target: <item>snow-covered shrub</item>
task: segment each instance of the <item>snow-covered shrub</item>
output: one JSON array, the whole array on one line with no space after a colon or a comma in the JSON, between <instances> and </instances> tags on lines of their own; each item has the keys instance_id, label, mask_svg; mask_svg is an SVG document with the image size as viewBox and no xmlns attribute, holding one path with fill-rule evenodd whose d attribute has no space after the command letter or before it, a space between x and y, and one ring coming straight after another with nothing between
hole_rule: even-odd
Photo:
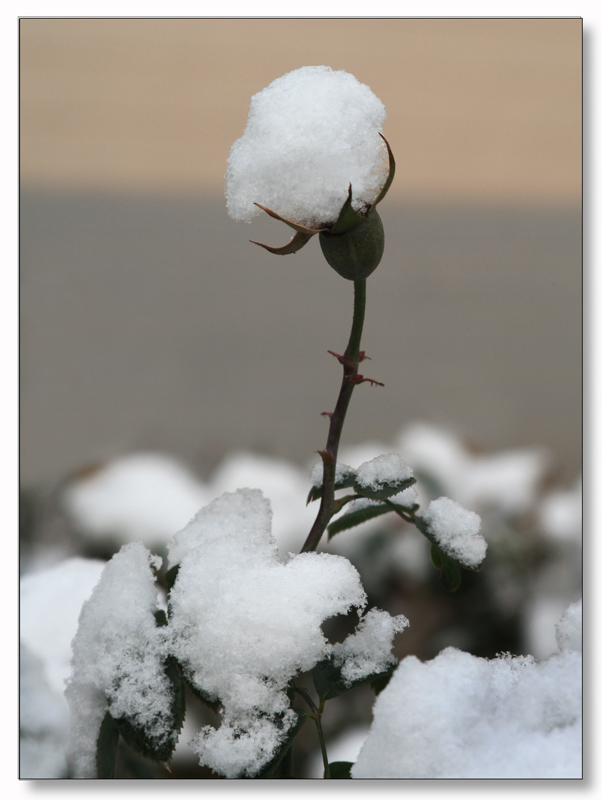
<instances>
[{"instance_id":1,"label":"snow-covered shrub","mask_svg":"<svg viewBox=\"0 0 602 800\"><path fill-rule=\"evenodd\" d=\"M293 743L307 719L315 724L325 778L374 777L576 777L580 770L580 610L572 606L558 629L559 654L538 665L532 657L502 655L490 661L449 647L425 664L412 655L398 662L394 639L411 624L404 614L393 615L369 603L358 569L343 555L317 551L323 537L344 539L352 530L393 519L425 543L445 589L457 591L465 574L479 571L487 551L489 534L473 506L503 506L508 515L529 505L543 459L514 454L498 460L472 457L452 441L442 442L428 477L428 464L417 459L416 433L389 452L367 452L350 467L338 458L344 420L354 389L362 384L384 385L358 372L367 355L361 348L368 278L379 264L384 250L384 229L376 208L387 193L395 173L394 156L380 129L387 115L381 101L352 75L325 67L304 67L279 78L252 99L247 128L231 150L226 178L227 209L234 219L250 221L259 208L296 231L290 243L278 248L261 245L278 256L297 252L316 234L328 265L354 286L351 334L344 353L329 351L343 368L340 390L329 420L328 435L319 466L312 469L307 504L319 505L313 522L295 542L296 527L285 529L286 506L301 493L294 473L281 468L253 458L223 465L210 485L156 456L129 456L73 481L64 489L63 504L89 538L108 534L125 544L109 560L82 606L71 649L71 668L66 690L71 720L68 760L51 755L56 775L69 768L71 777L113 777L123 744L156 765L169 766L191 702L200 702L215 715L187 736L200 767L226 778L294 777ZM323 725L326 704L363 685L377 693L372 727L355 764L329 759ZM58 707L48 703L43 667L24 645L25 741L53 738L62 753ZM274 535L271 504L256 483L277 488L279 540ZM326 635L326 623L344 620L348 629L338 637ZM35 751L26 749L25 772L31 772ZM168 564L150 550L166 546ZM458 463L470 478L458 483ZM39 715L31 714L34 702L42 706Z\"/></svg>"}]
</instances>

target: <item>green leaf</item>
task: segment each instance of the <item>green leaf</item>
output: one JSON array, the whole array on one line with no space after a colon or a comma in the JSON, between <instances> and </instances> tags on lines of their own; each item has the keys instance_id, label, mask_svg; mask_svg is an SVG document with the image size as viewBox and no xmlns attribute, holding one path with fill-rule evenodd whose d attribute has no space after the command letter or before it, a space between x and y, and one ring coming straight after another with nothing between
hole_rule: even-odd
<instances>
[{"instance_id":1,"label":"green leaf","mask_svg":"<svg viewBox=\"0 0 602 800\"><path fill-rule=\"evenodd\" d=\"M347 466L340 464L337 467L337 475L334 487L335 491L353 486L356 475L355 470ZM315 483L311 488L307 500L307 504L322 497L322 485L321 483L317 485Z\"/></svg>"},{"instance_id":2,"label":"green leaf","mask_svg":"<svg viewBox=\"0 0 602 800\"><path fill-rule=\"evenodd\" d=\"M351 775L350 771L353 765L353 762L343 761L330 762L329 765L330 779L351 779Z\"/></svg>"},{"instance_id":3,"label":"green leaf","mask_svg":"<svg viewBox=\"0 0 602 800\"><path fill-rule=\"evenodd\" d=\"M299 732L305 721L307 715L298 713L293 708L293 711L297 714L297 718L294 724L289 731L286 737L271 760L259 773L254 776L256 778L266 778L272 776L288 751L292 745L295 738Z\"/></svg>"},{"instance_id":4,"label":"green leaf","mask_svg":"<svg viewBox=\"0 0 602 800\"><path fill-rule=\"evenodd\" d=\"M385 505L372 505L353 511L344 514L328 525L328 536L329 540L335 535L340 532L354 527L367 521L383 515L394 509Z\"/></svg>"},{"instance_id":5,"label":"green leaf","mask_svg":"<svg viewBox=\"0 0 602 800\"><path fill-rule=\"evenodd\" d=\"M97 777L100 779L110 779L114 777L115 767L119 736L119 732L116 724L110 713L107 711L101 725L97 741L96 756Z\"/></svg>"},{"instance_id":6,"label":"green leaf","mask_svg":"<svg viewBox=\"0 0 602 800\"><path fill-rule=\"evenodd\" d=\"M436 570L442 570L444 565L443 555L437 546L431 543L430 549L430 553L431 561Z\"/></svg>"},{"instance_id":7,"label":"green leaf","mask_svg":"<svg viewBox=\"0 0 602 800\"><path fill-rule=\"evenodd\" d=\"M180 565L176 564L168 570L165 574L164 580L168 591L170 591L175 583L179 569Z\"/></svg>"},{"instance_id":8,"label":"green leaf","mask_svg":"<svg viewBox=\"0 0 602 800\"><path fill-rule=\"evenodd\" d=\"M461 584L462 578L461 568L454 562L445 556L445 562L441 572L441 581L444 587L453 593L458 590Z\"/></svg>"},{"instance_id":9,"label":"green leaf","mask_svg":"<svg viewBox=\"0 0 602 800\"><path fill-rule=\"evenodd\" d=\"M381 483L377 486L366 486L362 484L356 479L352 485L357 494L375 500L382 500L387 499L410 487L416 483L416 479L413 477L405 479L399 479Z\"/></svg>"},{"instance_id":10,"label":"green leaf","mask_svg":"<svg viewBox=\"0 0 602 800\"><path fill-rule=\"evenodd\" d=\"M220 701L206 694L196 686L187 674L185 670L180 667L185 685L189 688L192 694L206 706L217 713L220 707Z\"/></svg>"},{"instance_id":11,"label":"green leaf","mask_svg":"<svg viewBox=\"0 0 602 800\"><path fill-rule=\"evenodd\" d=\"M168 624L167 617L164 610L160 609L154 612L155 622L158 627L163 627Z\"/></svg>"},{"instance_id":12,"label":"green leaf","mask_svg":"<svg viewBox=\"0 0 602 800\"><path fill-rule=\"evenodd\" d=\"M340 668L336 667L331 656L317 663L312 672L312 676L315 688L319 696L323 700L327 700L337 696L348 690L348 688L342 680Z\"/></svg>"},{"instance_id":13,"label":"green leaf","mask_svg":"<svg viewBox=\"0 0 602 800\"><path fill-rule=\"evenodd\" d=\"M460 564L443 552L438 545L436 540L422 516L414 515L414 522L419 531L431 542L430 557L435 568L440 571L440 577L442 585L448 590L453 592L457 591L461 584L462 576L462 570L467 568Z\"/></svg>"},{"instance_id":14,"label":"green leaf","mask_svg":"<svg viewBox=\"0 0 602 800\"><path fill-rule=\"evenodd\" d=\"M368 675L355 681L348 683L342 678L341 667L335 665L333 657L330 656L317 664L314 668L312 674L314 685L319 696L324 701L334 698L361 685L377 683L384 680L388 681L395 666L388 667L385 671Z\"/></svg>"},{"instance_id":15,"label":"green leaf","mask_svg":"<svg viewBox=\"0 0 602 800\"><path fill-rule=\"evenodd\" d=\"M369 683L374 692L377 696L385 689L389 682L393 674L395 668L393 667L375 678Z\"/></svg>"},{"instance_id":16,"label":"green leaf","mask_svg":"<svg viewBox=\"0 0 602 800\"><path fill-rule=\"evenodd\" d=\"M153 736L152 731L140 725L132 719L124 717L114 720L119 732L128 745L145 758L162 764L170 759L178 739L185 715L185 701L184 686L176 662L172 657L165 662L165 672L172 686L173 693L170 711L170 730L169 735Z\"/></svg>"},{"instance_id":17,"label":"green leaf","mask_svg":"<svg viewBox=\"0 0 602 800\"><path fill-rule=\"evenodd\" d=\"M443 586L450 591L455 592L461 586L462 575L460 566L439 549L435 544L431 544L430 553L432 562L434 566L440 573L440 579Z\"/></svg>"}]
</instances>

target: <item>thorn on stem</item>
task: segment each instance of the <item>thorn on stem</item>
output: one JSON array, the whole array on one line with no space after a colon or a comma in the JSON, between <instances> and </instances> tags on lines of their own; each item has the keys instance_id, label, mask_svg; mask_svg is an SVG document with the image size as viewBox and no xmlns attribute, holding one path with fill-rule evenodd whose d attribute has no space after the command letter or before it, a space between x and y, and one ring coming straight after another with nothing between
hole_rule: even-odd
<instances>
[{"instance_id":1,"label":"thorn on stem","mask_svg":"<svg viewBox=\"0 0 602 800\"><path fill-rule=\"evenodd\" d=\"M334 463L335 460L331 453L330 453L326 450L318 450L317 452L320 456L321 457L323 462L326 463Z\"/></svg>"},{"instance_id":2,"label":"thorn on stem","mask_svg":"<svg viewBox=\"0 0 602 800\"><path fill-rule=\"evenodd\" d=\"M379 386L383 387L386 385L383 383L370 378L366 378L362 375L358 373L347 377L347 379L350 383L356 384L360 384L365 382L369 382L373 386Z\"/></svg>"},{"instance_id":3,"label":"thorn on stem","mask_svg":"<svg viewBox=\"0 0 602 800\"><path fill-rule=\"evenodd\" d=\"M331 350L326 351L332 355L344 366L348 364L348 363L344 356L335 352Z\"/></svg>"},{"instance_id":4,"label":"thorn on stem","mask_svg":"<svg viewBox=\"0 0 602 800\"><path fill-rule=\"evenodd\" d=\"M327 417L330 421L332 418L332 416L333 412L321 412L321 415Z\"/></svg>"},{"instance_id":5,"label":"thorn on stem","mask_svg":"<svg viewBox=\"0 0 602 800\"><path fill-rule=\"evenodd\" d=\"M337 353L331 350L326 351L332 355L344 366L350 367L354 367L356 365L354 363L343 355ZM366 355L365 351L359 351L358 364L365 360L372 360Z\"/></svg>"}]
</instances>

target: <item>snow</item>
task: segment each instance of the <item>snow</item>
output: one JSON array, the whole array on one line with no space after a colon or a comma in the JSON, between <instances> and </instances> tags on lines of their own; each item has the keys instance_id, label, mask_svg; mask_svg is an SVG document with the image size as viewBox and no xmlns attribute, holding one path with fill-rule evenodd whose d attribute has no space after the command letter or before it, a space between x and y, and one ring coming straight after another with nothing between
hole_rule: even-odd
<instances>
[{"instance_id":1,"label":"snow","mask_svg":"<svg viewBox=\"0 0 602 800\"><path fill-rule=\"evenodd\" d=\"M369 728L367 725L355 725L332 739L327 739L326 744L329 763L340 761L355 762L362 746L368 736ZM324 766L321 753L317 752L311 760L307 772L307 777L314 779L322 779L324 775Z\"/></svg>"},{"instance_id":2,"label":"snow","mask_svg":"<svg viewBox=\"0 0 602 800\"><path fill-rule=\"evenodd\" d=\"M582 602L580 601L571 604L567 609L556 626L556 636L558 647L563 652L569 651L582 652Z\"/></svg>"},{"instance_id":3,"label":"snow","mask_svg":"<svg viewBox=\"0 0 602 800\"><path fill-rule=\"evenodd\" d=\"M20 582L20 639L30 652L41 661L44 678L50 689L62 699L66 680L69 676L71 668L71 642L77 630L79 616L83 603L90 597L105 565L104 561L74 557L50 568L23 577Z\"/></svg>"},{"instance_id":4,"label":"snow","mask_svg":"<svg viewBox=\"0 0 602 800\"><path fill-rule=\"evenodd\" d=\"M425 475L437 488L437 492L452 497L462 504L480 511L496 510L510 516L523 514L533 506L550 461L549 454L543 448L535 447L481 454L473 454L451 430L420 422L415 422L407 426L397 435L397 446L412 465L417 475Z\"/></svg>"},{"instance_id":5,"label":"snow","mask_svg":"<svg viewBox=\"0 0 602 800\"><path fill-rule=\"evenodd\" d=\"M570 489L556 489L546 494L539 507L539 523L543 532L553 540L561 541L580 541L582 530L582 482L580 476Z\"/></svg>"},{"instance_id":6,"label":"snow","mask_svg":"<svg viewBox=\"0 0 602 800\"><path fill-rule=\"evenodd\" d=\"M20 779L34 779L63 778L67 776L67 761L66 754L68 722L68 710L62 694L56 693L49 685L45 674L44 663L26 645L20 644L20 696L19 700L20 720Z\"/></svg>"},{"instance_id":7,"label":"snow","mask_svg":"<svg viewBox=\"0 0 602 800\"><path fill-rule=\"evenodd\" d=\"M63 505L72 521L85 538L106 541L117 546L140 540L149 548L164 548L175 532L183 528L203 506L224 493L247 487L261 489L271 500L273 508L273 530L282 555L300 550L315 516L315 509L305 507L308 488L305 471L282 459L241 451L226 456L206 482L200 480L176 458L162 454L139 452L116 458L94 471L72 480L62 494Z\"/></svg>"},{"instance_id":8,"label":"snow","mask_svg":"<svg viewBox=\"0 0 602 800\"><path fill-rule=\"evenodd\" d=\"M365 605L365 595L355 568L344 558L330 554L304 553L282 563L270 527L270 505L260 491L247 489L224 495L199 513L184 530L177 535L170 550L170 563L180 563L177 580L170 594L170 648L197 689L210 698L219 699L224 709L220 728L204 727L191 744L201 763L230 778L256 773L268 762L296 720L288 709L287 684L298 672L308 671L332 650L320 627L325 619Z\"/></svg>"},{"instance_id":9,"label":"snow","mask_svg":"<svg viewBox=\"0 0 602 800\"><path fill-rule=\"evenodd\" d=\"M580 626L581 605L576 605L567 614L557 630L562 649L546 661L538 663L531 657L501 655L489 661L449 647L428 663L410 655L400 663L387 686L376 699L370 733L352 770L353 778L580 778L582 770L582 659L576 634Z\"/></svg>"},{"instance_id":10,"label":"snow","mask_svg":"<svg viewBox=\"0 0 602 800\"><path fill-rule=\"evenodd\" d=\"M149 738L160 744L171 738L171 710L172 688L164 671L165 652L162 630L156 625L157 595L153 571L160 566L161 559L152 555L141 543L136 542L125 546L108 562L92 595L82 608L77 632L73 642L73 667L66 694L71 711L71 755L75 777L96 777L96 743L102 720L108 709L115 720L124 717L145 730Z\"/></svg>"},{"instance_id":11,"label":"snow","mask_svg":"<svg viewBox=\"0 0 602 800\"><path fill-rule=\"evenodd\" d=\"M407 480L413 478L413 469L397 454L378 455L370 461L360 464L357 470L356 484L360 490L364 489L377 492L388 485Z\"/></svg>"},{"instance_id":12,"label":"snow","mask_svg":"<svg viewBox=\"0 0 602 800\"><path fill-rule=\"evenodd\" d=\"M356 473L354 469L343 463L337 461L335 468L335 483L345 479L355 477ZM323 474L324 466L322 462L320 461L313 466L310 477L311 485L317 488L321 487L323 483Z\"/></svg>"},{"instance_id":13,"label":"snow","mask_svg":"<svg viewBox=\"0 0 602 800\"><path fill-rule=\"evenodd\" d=\"M439 548L447 555L454 560L469 568L475 568L479 566L485 557L487 545L484 539L480 534L481 520L478 515L465 509L458 503L445 497L441 497L430 503L423 517L429 531L434 537Z\"/></svg>"},{"instance_id":14,"label":"snow","mask_svg":"<svg viewBox=\"0 0 602 800\"><path fill-rule=\"evenodd\" d=\"M392 618L387 612L377 609L371 609L360 621L356 630L342 642L335 645L333 651L335 666L340 667L343 679L348 686L357 681L385 671L396 664L396 658L392 655L393 637L409 626L409 621L403 614Z\"/></svg>"},{"instance_id":15,"label":"snow","mask_svg":"<svg viewBox=\"0 0 602 800\"><path fill-rule=\"evenodd\" d=\"M355 210L375 200L387 176L388 164L385 144L379 135L386 117L385 107L369 88L344 70L336 71L326 66L307 66L290 72L275 80L251 99L248 120L243 135L231 148L226 176L226 196L228 212L233 219L248 222L260 211L253 203L260 203L286 218L311 227L335 222L344 203L352 183Z\"/></svg>"},{"instance_id":16,"label":"snow","mask_svg":"<svg viewBox=\"0 0 602 800\"><path fill-rule=\"evenodd\" d=\"M233 492L240 488L260 489L270 500L272 511L272 530L280 551L283 556L300 550L315 517L315 508L306 506L308 487L305 471L282 459L244 452L237 452L224 459L212 475L210 481L206 486L208 502L228 492Z\"/></svg>"},{"instance_id":17,"label":"snow","mask_svg":"<svg viewBox=\"0 0 602 800\"><path fill-rule=\"evenodd\" d=\"M109 539L120 544L135 541L143 541L149 548L164 545L173 532L184 526L209 498L204 487L187 468L176 459L158 453L133 453L109 461L90 473L85 472L67 485L62 496L64 507L84 536L91 539Z\"/></svg>"}]
</instances>

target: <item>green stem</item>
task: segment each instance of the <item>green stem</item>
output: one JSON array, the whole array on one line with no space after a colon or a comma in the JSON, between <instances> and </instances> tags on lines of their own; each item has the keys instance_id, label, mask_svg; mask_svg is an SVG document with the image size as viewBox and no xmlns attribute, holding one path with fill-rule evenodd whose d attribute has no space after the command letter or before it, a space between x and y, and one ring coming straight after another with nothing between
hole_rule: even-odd
<instances>
[{"instance_id":1,"label":"green stem","mask_svg":"<svg viewBox=\"0 0 602 800\"><path fill-rule=\"evenodd\" d=\"M330 779L330 771L326 746L321 723L321 718L324 708L324 702L322 701L318 709L308 693L299 687L295 686L295 690L302 696L309 706L312 711L311 717L315 722L318 734L324 767L324 779Z\"/></svg>"},{"instance_id":2,"label":"green stem","mask_svg":"<svg viewBox=\"0 0 602 800\"><path fill-rule=\"evenodd\" d=\"M322 495L320 507L316 519L304 544L301 552L315 551L326 528L335 511L334 490L337 457L339 444L346 413L355 385L352 379L357 373L360 360L360 345L365 313L366 295L366 279L354 281L354 306L352 327L348 344L343 357L344 361L343 365L344 371L341 387L335 409L331 416L328 437L323 460L324 465Z\"/></svg>"},{"instance_id":3,"label":"green stem","mask_svg":"<svg viewBox=\"0 0 602 800\"><path fill-rule=\"evenodd\" d=\"M320 744L324 767L324 779L331 779L330 770L324 736L321 724L321 716L317 716L315 720L319 738Z\"/></svg>"}]
</instances>

